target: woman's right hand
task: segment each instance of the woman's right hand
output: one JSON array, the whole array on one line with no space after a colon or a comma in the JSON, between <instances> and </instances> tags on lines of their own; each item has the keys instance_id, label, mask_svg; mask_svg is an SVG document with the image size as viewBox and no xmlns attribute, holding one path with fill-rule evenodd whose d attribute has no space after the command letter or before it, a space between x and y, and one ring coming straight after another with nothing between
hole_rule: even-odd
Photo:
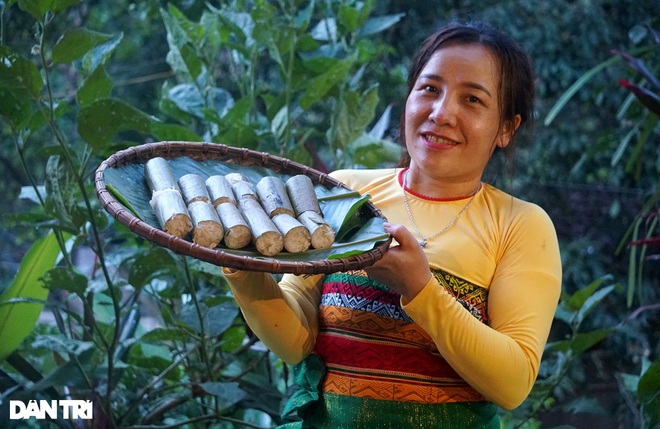
<instances>
[{"instance_id":1,"label":"woman's right hand","mask_svg":"<svg viewBox=\"0 0 660 429\"><path fill-rule=\"evenodd\" d=\"M370 278L386 285L400 294L408 301L412 300L424 287L432 276L427 258L420 244L405 226L385 223L384 228L398 244L391 247L380 260L365 269Z\"/></svg>"}]
</instances>

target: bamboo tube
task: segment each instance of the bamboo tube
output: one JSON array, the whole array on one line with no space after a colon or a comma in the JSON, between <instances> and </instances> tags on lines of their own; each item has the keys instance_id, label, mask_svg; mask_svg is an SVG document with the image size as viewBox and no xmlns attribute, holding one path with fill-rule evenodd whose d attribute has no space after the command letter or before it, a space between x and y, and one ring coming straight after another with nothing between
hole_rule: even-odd
<instances>
[{"instance_id":1,"label":"bamboo tube","mask_svg":"<svg viewBox=\"0 0 660 429\"><path fill-rule=\"evenodd\" d=\"M221 203L215 207L224 228L224 243L227 248L234 249L241 249L248 245L252 239L252 234L248 225L236 205L227 202L225 203Z\"/></svg>"},{"instance_id":2,"label":"bamboo tube","mask_svg":"<svg viewBox=\"0 0 660 429\"><path fill-rule=\"evenodd\" d=\"M163 231L175 236L182 238L188 235L192 229L192 223L185 204L178 190L171 188L167 188L153 193L150 204L154 212Z\"/></svg>"},{"instance_id":3,"label":"bamboo tube","mask_svg":"<svg viewBox=\"0 0 660 429\"><path fill-rule=\"evenodd\" d=\"M282 235L276 226L263 209L257 199L249 195L241 197L238 201L241 212L252 232L252 240L258 252L266 256L273 256L282 251L284 244Z\"/></svg>"},{"instance_id":4,"label":"bamboo tube","mask_svg":"<svg viewBox=\"0 0 660 429\"><path fill-rule=\"evenodd\" d=\"M281 213L274 216L272 220L282 235L284 248L287 251L291 253L296 253L304 251L310 247L312 238L309 230L305 226L292 216L286 213Z\"/></svg>"},{"instance_id":5,"label":"bamboo tube","mask_svg":"<svg viewBox=\"0 0 660 429\"><path fill-rule=\"evenodd\" d=\"M240 203L240 200L245 197L257 200L257 196L254 187L250 182L246 181L236 181L234 182L230 182L232 190L237 201Z\"/></svg>"},{"instance_id":6,"label":"bamboo tube","mask_svg":"<svg viewBox=\"0 0 660 429\"><path fill-rule=\"evenodd\" d=\"M309 230L311 237L311 244L314 249L322 249L330 247L334 243L335 237L335 233L333 229L324 219L311 179L305 175L296 175L287 180L286 184L286 188L294 209L296 218Z\"/></svg>"},{"instance_id":7,"label":"bamboo tube","mask_svg":"<svg viewBox=\"0 0 660 429\"><path fill-rule=\"evenodd\" d=\"M256 193L266 213L272 218L280 214L287 214L293 217L294 213L293 207L288 195L285 184L280 178L273 176L265 176L256 184Z\"/></svg>"},{"instance_id":8,"label":"bamboo tube","mask_svg":"<svg viewBox=\"0 0 660 429\"><path fill-rule=\"evenodd\" d=\"M208 248L216 248L224 236L224 230L217 212L213 206L209 201L197 200L188 205L188 210L191 217L193 226L192 233L193 242Z\"/></svg>"},{"instance_id":9,"label":"bamboo tube","mask_svg":"<svg viewBox=\"0 0 660 429\"><path fill-rule=\"evenodd\" d=\"M188 206L195 201L209 201L210 197L207 190L205 180L201 175L195 174L187 174L179 178L178 183L184 201Z\"/></svg>"},{"instance_id":10,"label":"bamboo tube","mask_svg":"<svg viewBox=\"0 0 660 429\"><path fill-rule=\"evenodd\" d=\"M328 225L322 215L313 211L306 211L298 216L298 220L309 230L311 237L311 244L314 249L323 249L331 247L335 240L335 233L332 227Z\"/></svg>"},{"instance_id":11,"label":"bamboo tube","mask_svg":"<svg viewBox=\"0 0 660 429\"><path fill-rule=\"evenodd\" d=\"M147 161L144 168L145 177L150 190L153 192L160 191L166 189L174 189L179 190L176 179L171 169L170 169L168 161L161 157L156 157Z\"/></svg>"},{"instance_id":12,"label":"bamboo tube","mask_svg":"<svg viewBox=\"0 0 660 429\"><path fill-rule=\"evenodd\" d=\"M230 184L224 175L212 175L206 181L206 186L212 203L215 207L226 202L232 203L233 205L237 204Z\"/></svg>"},{"instance_id":13,"label":"bamboo tube","mask_svg":"<svg viewBox=\"0 0 660 429\"><path fill-rule=\"evenodd\" d=\"M308 176L300 174L289 178L286 183L286 189L295 211L296 216L308 211L312 211L321 214L321 211L312 181Z\"/></svg>"}]
</instances>

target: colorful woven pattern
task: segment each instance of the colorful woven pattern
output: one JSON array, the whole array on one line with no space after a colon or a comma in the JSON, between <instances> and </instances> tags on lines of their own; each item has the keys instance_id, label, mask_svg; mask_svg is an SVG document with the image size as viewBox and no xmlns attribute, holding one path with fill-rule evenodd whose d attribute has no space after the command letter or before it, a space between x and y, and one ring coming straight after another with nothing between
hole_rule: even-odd
<instances>
[{"instance_id":1,"label":"colorful woven pattern","mask_svg":"<svg viewBox=\"0 0 660 429\"><path fill-rule=\"evenodd\" d=\"M327 372L322 385L323 392L354 397L425 404L484 401L483 397L460 378L439 354L431 338L413 322L400 306L400 295L369 279L363 271L329 274L325 280L320 311L320 332L317 339L315 351L325 363ZM445 273L435 273L442 285L480 320L485 321L486 291L459 279L452 278Z\"/></svg>"}]
</instances>

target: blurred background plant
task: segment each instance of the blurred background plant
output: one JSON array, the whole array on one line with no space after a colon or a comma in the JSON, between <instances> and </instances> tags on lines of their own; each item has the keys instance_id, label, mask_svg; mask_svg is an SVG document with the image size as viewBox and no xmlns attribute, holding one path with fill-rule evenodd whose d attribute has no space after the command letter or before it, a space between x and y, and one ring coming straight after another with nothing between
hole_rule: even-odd
<instances>
[{"instance_id":1,"label":"blurred background plant","mask_svg":"<svg viewBox=\"0 0 660 429\"><path fill-rule=\"evenodd\" d=\"M658 57L657 28L660 6L650 1L474 1L429 3L420 1L236 1L102 2L71 0L11 0L0 4L0 160L3 166L0 273L0 420L3 428L17 423L6 421L8 400L79 398L95 400L95 427L270 427L280 422L280 405L292 388L286 365L262 347L243 322L218 268L153 246L114 222L100 209L93 193L93 172L100 162L118 150L153 140L208 141L259 150L290 158L324 171L345 167L375 167L394 164L400 155L395 136L404 98L407 65L416 46L441 22L464 16L488 20L513 35L534 58L538 81L538 118L544 119L519 146L513 175L506 174L507 160L498 158L485 179L544 207L556 223L564 261L564 293L535 390L518 410L501 413L506 427L543 427L656 428L660 420L658 221L659 172L657 95ZM81 427L84 422L54 421L56 427Z\"/></svg>"}]
</instances>

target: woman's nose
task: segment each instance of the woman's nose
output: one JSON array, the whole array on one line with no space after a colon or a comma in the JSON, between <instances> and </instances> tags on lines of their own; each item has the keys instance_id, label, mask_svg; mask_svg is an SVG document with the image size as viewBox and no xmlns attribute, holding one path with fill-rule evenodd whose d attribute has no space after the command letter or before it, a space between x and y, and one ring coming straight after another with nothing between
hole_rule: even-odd
<instances>
[{"instance_id":1,"label":"woman's nose","mask_svg":"<svg viewBox=\"0 0 660 429\"><path fill-rule=\"evenodd\" d=\"M434 100L431 111L428 118L437 125L447 125L452 126L456 125L456 115L457 113L455 104L447 94L443 94L443 95Z\"/></svg>"}]
</instances>

